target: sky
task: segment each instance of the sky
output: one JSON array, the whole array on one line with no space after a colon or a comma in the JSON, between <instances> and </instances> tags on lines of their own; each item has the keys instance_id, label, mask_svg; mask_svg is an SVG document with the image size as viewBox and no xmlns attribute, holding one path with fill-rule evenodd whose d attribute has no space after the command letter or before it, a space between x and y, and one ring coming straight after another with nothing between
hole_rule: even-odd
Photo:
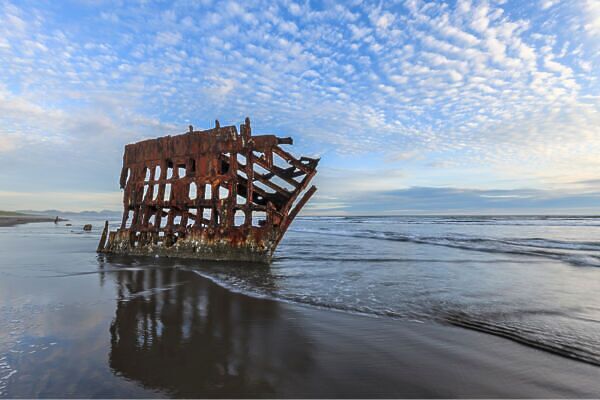
<instances>
[{"instance_id":1,"label":"sky","mask_svg":"<svg viewBox=\"0 0 600 400\"><path fill-rule=\"evenodd\" d=\"M600 0L460 0L445 2L407 1L157 1L0 1L0 209L120 210L122 194L118 186L124 144L149 138L185 132L190 123L197 129L212 128L216 118L224 125L239 125L247 115L252 119L253 133L294 137L295 144L287 149L296 155L322 157L315 183L320 188L305 209L305 214L343 215L362 214L586 214L600 212Z\"/></svg>"}]
</instances>

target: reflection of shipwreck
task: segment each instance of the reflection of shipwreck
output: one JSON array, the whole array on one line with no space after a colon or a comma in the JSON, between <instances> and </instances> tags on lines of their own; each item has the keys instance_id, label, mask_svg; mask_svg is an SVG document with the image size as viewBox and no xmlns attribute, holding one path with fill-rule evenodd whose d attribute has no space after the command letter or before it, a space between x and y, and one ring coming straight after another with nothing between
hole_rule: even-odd
<instances>
[{"instance_id":1,"label":"reflection of shipwreck","mask_svg":"<svg viewBox=\"0 0 600 400\"><path fill-rule=\"evenodd\" d=\"M307 382L315 382L319 372L315 367L314 346L303 331L304 326L296 321L299 317L291 310L283 310L279 303L263 299L257 299L233 293L207 280L201 279L189 269L195 268L192 260L180 260L175 264L163 258L159 264L153 264L151 268L121 268L108 274L116 284L117 298L115 315L110 325L110 351L108 355L109 366L115 375L134 382L161 397L180 398L245 398L249 397L272 398L291 397L300 390L298 384L308 393ZM121 266L136 266L136 262L110 257ZM123 397L148 397L148 392L134 392Z\"/></svg>"},{"instance_id":2,"label":"reflection of shipwreck","mask_svg":"<svg viewBox=\"0 0 600 400\"><path fill-rule=\"evenodd\" d=\"M157 138L127 145L125 149L120 184L124 191L124 214L120 229L109 233L107 222L98 247L99 252L127 254L172 256L219 260L243 260L268 262L291 222L316 190L314 186L307 188L316 171L318 160L305 157L297 159L282 149L279 144L292 144L292 139L269 135L251 136L250 120L246 118L245 123L241 125L239 135L235 126L220 127L218 123L214 129L194 132L192 126L187 134Z\"/></svg>"}]
</instances>

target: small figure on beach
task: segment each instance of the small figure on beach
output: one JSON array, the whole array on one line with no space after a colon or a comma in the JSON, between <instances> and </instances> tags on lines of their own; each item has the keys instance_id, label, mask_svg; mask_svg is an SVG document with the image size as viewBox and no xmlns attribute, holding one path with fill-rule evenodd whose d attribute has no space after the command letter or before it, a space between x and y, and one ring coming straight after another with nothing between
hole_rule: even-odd
<instances>
[{"instance_id":1,"label":"small figure on beach","mask_svg":"<svg viewBox=\"0 0 600 400\"><path fill-rule=\"evenodd\" d=\"M60 217L56 216L54 222L56 224L58 224L59 220L59 218Z\"/></svg>"},{"instance_id":2,"label":"small figure on beach","mask_svg":"<svg viewBox=\"0 0 600 400\"><path fill-rule=\"evenodd\" d=\"M91 231L92 229L92 225L90 224L85 224L83 228L84 231Z\"/></svg>"}]
</instances>

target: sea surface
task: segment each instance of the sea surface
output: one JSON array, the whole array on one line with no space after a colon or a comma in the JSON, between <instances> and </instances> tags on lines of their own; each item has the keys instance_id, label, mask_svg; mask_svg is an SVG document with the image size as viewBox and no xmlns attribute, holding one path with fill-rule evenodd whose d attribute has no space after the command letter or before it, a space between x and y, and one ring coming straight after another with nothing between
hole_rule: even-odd
<instances>
[{"instance_id":1,"label":"sea surface","mask_svg":"<svg viewBox=\"0 0 600 400\"><path fill-rule=\"evenodd\" d=\"M277 251L275 259L270 269L235 269L224 267L199 268L198 272L233 290L249 294L343 311L368 314L388 318L447 322L496 334L564 355L600 365L600 217L570 216L388 216L382 217L303 217L295 222Z\"/></svg>"},{"instance_id":2,"label":"sea surface","mask_svg":"<svg viewBox=\"0 0 600 400\"><path fill-rule=\"evenodd\" d=\"M73 225L42 223L0 228L0 396L29 395L64 395L68 387L40 380L35 375L21 376L26 359L41 363L56 345L63 353L76 350L76 338L87 337L90 344L110 340L112 374L125 374L113 354L122 335L119 326L126 323L129 304L170 290L200 275L229 290L256 297L332 310L373 316L373 325L381 318L457 325L495 335L590 364L600 365L600 218L575 216L400 216L396 217L301 217L294 222L278 249L270 267L250 264L101 256L94 254L102 226L101 220L69 221ZM156 393L134 385L125 379L119 381L119 395L153 397ZM160 336L161 325L153 325L153 335L133 338L144 343ZM145 302L134 313L160 313ZM148 332L146 317L131 332ZM109 336L103 324L106 314L113 317ZM33 393L22 389L34 384L47 386ZM65 365L65 372L86 369L83 365ZM111 381L110 386L97 394L110 396L116 384ZM83 232L81 227L90 221L95 226L92 232ZM191 327L182 322L180 328L183 336ZM107 376L89 376L97 384ZM105 349L98 345L99 358ZM115 229L119 222L111 221L111 227Z\"/></svg>"}]
</instances>

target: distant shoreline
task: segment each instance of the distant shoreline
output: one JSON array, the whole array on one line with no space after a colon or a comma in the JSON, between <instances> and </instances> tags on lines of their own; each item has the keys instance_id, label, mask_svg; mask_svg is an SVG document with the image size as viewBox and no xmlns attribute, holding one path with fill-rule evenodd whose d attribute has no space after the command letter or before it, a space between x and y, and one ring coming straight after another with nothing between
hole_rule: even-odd
<instances>
[{"instance_id":1,"label":"distant shoreline","mask_svg":"<svg viewBox=\"0 0 600 400\"><path fill-rule=\"evenodd\" d=\"M21 215L0 215L0 227L8 227L15 226L21 224L33 223L46 222L54 222L56 217L43 216L29 215L23 214ZM63 219L59 219L59 221L66 221Z\"/></svg>"}]
</instances>

